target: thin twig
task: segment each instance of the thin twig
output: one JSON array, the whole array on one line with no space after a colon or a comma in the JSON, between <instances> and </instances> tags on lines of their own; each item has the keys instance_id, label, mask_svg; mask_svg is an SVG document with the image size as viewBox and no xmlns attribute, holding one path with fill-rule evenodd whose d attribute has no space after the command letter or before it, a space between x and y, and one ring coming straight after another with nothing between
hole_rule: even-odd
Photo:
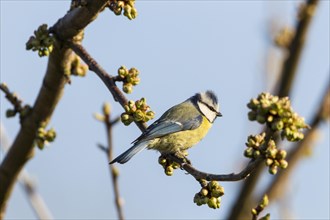
<instances>
[{"instance_id":1,"label":"thin twig","mask_svg":"<svg viewBox=\"0 0 330 220\"><path fill-rule=\"evenodd\" d=\"M246 178L253 172L255 168L263 159L261 157L253 161L249 162L247 166L240 172L236 174L235 173L227 174L213 174L200 171L195 168L191 165L187 163L183 163L181 159L176 157L176 156L171 155L167 155L167 157L176 162L180 164L181 168L188 172L191 175L197 180L201 179L205 179L209 181L213 180L218 181L237 181L242 180Z\"/></svg>"},{"instance_id":2,"label":"thin twig","mask_svg":"<svg viewBox=\"0 0 330 220\"><path fill-rule=\"evenodd\" d=\"M5 96L9 102L13 105L16 111L18 112L22 111L23 107L22 104L22 100L18 98L15 94L10 91L8 87L5 83L1 83L0 86L0 90L2 90L5 94Z\"/></svg>"},{"instance_id":3,"label":"thin twig","mask_svg":"<svg viewBox=\"0 0 330 220\"><path fill-rule=\"evenodd\" d=\"M96 61L86 50L82 45L69 41L70 42L67 42L68 46L87 64L90 70L97 74L97 76L101 79L108 89L112 95L115 101L119 102L122 107L124 108L124 107L128 102L128 101L124 95L116 85L114 79L114 77L107 73ZM142 132L146 130L147 127L145 123L135 122L135 123Z\"/></svg>"},{"instance_id":4,"label":"thin twig","mask_svg":"<svg viewBox=\"0 0 330 220\"><path fill-rule=\"evenodd\" d=\"M40 219L53 219L53 217L49 209L44 201L42 197L38 192L36 188L36 184L34 183L33 179L27 171L27 170L23 168L18 177L18 182L19 182L29 201L31 206L35 213L39 220ZM5 131L5 129L2 123L0 125L0 141L1 139L0 145L4 152L8 151L10 147L10 142L8 137Z\"/></svg>"},{"instance_id":5,"label":"thin twig","mask_svg":"<svg viewBox=\"0 0 330 220\"><path fill-rule=\"evenodd\" d=\"M308 29L310 25L313 15L319 0L307 0L305 4L305 11L306 11L297 23L296 28L296 33L291 43L289 50L288 56L284 63L278 86L278 90L277 94L282 97L289 95L300 59ZM232 208L227 218L233 220L241 219L245 217L249 214L249 209L248 207L252 199L251 195L256 187L257 182L261 175L264 168L260 162L260 165L256 166L255 171L244 183L241 188L239 193L238 193L236 201L234 201Z\"/></svg>"},{"instance_id":6,"label":"thin twig","mask_svg":"<svg viewBox=\"0 0 330 220\"><path fill-rule=\"evenodd\" d=\"M118 168L113 164L112 163L109 167L109 171L110 171L114 194L116 207L117 211L118 217L120 220L124 220L124 214L122 204L122 200L120 196L119 189L118 179L119 173ZM105 119L104 122L106 128L107 140L108 144L107 151L107 157L108 161L112 161L113 159L113 151L112 132L112 128L113 124L110 119L110 113L108 113L104 112Z\"/></svg>"}]
</instances>

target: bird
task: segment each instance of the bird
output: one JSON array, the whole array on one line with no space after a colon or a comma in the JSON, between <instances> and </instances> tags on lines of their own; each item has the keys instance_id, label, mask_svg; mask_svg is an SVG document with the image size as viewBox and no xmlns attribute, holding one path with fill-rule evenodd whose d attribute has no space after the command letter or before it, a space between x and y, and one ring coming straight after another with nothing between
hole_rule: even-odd
<instances>
[{"instance_id":1,"label":"bird","mask_svg":"<svg viewBox=\"0 0 330 220\"><path fill-rule=\"evenodd\" d=\"M157 120L148 127L137 139L132 142L133 146L117 157L109 163L112 164L117 162L123 164L130 160L135 155L146 148L149 149L157 150L162 154L173 154L184 159L186 150L200 142L208 132L217 117L221 117L222 115L219 110L219 106L218 99L214 92L210 90L206 91L197 93L181 103L174 106L169 109Z\"/></svg>"}]
</instances>

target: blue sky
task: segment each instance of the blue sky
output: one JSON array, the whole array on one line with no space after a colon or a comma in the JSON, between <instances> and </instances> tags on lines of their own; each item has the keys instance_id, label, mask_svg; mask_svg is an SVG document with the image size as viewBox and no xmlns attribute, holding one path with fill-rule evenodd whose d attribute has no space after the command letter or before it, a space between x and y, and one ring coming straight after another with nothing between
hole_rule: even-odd
<instances>
[{"instance_id":1,"label":"blue sky","mask_svg":"<svg viewBox=\"0 0 330 220\"><path fill-rule=\"evenodd\" d=\"M134 100L145 97L158 117L167 109L200 91L211 89L218 95L223 117L217 120L205 139L191 150L189 158L198 169L214 173L224 173L239 172L247 159L243 157L244 144L248 135L259 131L260 127L255 123L248 121L246 103L262 91L269 91L272 83L266 80L275 78L277 60L269 69L266 62L270 53L278 59L281 52L270 44L269 25L273 19L277 27L294 24L295 13L300 1L138 1L136 5L139 14L136 20L130 21L124 16L117 17L108 11L103 12L96 21L87 27L83 44L96 60L111 74L115 74L119 66L135 67L140 70L141 82L127 98ZM73 78L71 85L66 86L64 95L54 113L50 126L56 129L58 136L54 142L42 151L36 150L36 156L25 166L37 181L38 188L56 219L116 218L112 189L105 155L96 147L97 143L106 143L104 126L92 117L94 112L100 112L102 104L106 101L111 103L114 117L120 115L123 110L113 99L106 88L92 71L84 78ZM200 189L198 183L190 176L178 171L171 177L166 177L157 162L158 154L152 151L145 151L135 157L127 164L117 166L120 170L120 190L125 202L124 209L126 218L155 219L204 219L225 218L240 186L240 182L224 183L225 193L220 210L212 210L206 207L198 207L192 202L194 194ZM5 82L28 103L32 104L41 85L47 63L47 58L39 58L37 54L25 50L25 43L39 25L45 23L51 26L68 11L70 1L1 1L1 82ZM312 155L306 158L293 175L287 191L283 197L286 209L292 217L302 219L318 218L329 219L329 124L323 124ZM291 95L293 108L308 121L318 104L320 96L329 80L329 1L321 1L311 25L302 59ZM35 218L21 189L17 184L11 197L6 218L11 219ZM127 149L140 132L136 127L119 124L114 129L115 156ZM1 120L12 140L19 129L18 119L8 119L4 117L6 109L11 107L1 93ZM284 206L274 205L269 208L273 219L282 217ZM269 176L265 176L259 186L261 190L269 180Z\"/></svg>"}]
</instances>

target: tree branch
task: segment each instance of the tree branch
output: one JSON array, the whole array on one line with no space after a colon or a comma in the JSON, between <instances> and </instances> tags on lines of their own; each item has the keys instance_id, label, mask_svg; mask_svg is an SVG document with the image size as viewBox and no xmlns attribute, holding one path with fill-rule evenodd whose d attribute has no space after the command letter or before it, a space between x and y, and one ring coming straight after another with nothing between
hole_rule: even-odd
<instances>
[{"instance_id":1,"label":"tree branch","mask_svg":"<svg viewBox=\"0 0 330 220\"><path fill-rule=\"evenodd\" d=\"M22 187L26 195L29 200L30 204L36 215L39 219L53 219L53 217L42 197L38 192L35 184L32 177L31 177L27 171L23 168L21 172L18 177L18 181ZM8 137L6 134L5 129L2 123L0 125L0 137L1 142L0 143L1 147L3 150L3 152L7 152L9 150L10 146L10 140L9 142Z\"/></svg>"},{"instance_id":2,"label":"tree branch","mask_svg":"<svg viewBox=\"0 0 330 220\"><path fill-rule=\"evenodd\" d=\"M302 15L296 25L296 33L293 39L289 48L288 56L285 61L283 65L281 74L281 78L278 83L278 90L277 94L281 97L289 95L300 59L307 33L309 27L317 5L320 0L307 0L305 4L305 8L301 11ZM249 215L249 206L252 199L251 196L255 188L257 182L264 168L260 162L260 165L256 166L255 171L244 183L241 188L239 193L238 193L236 201L234 201L232 208L227 218L233 220L241 219ZM304 14L302 11L306 11Z\"/></svg>"},{"instance_id":3,"label":"tree branch","mask_svg":"<svg viewBox=\"0 0 330 220\"><path fill-rule=\"evenodd\" d=\"M115 101L119 102L122 107L124 108L124 106L129 102L121 91L116 85L114 80L115 78L106 72L96 61L85 49L82 45L69 41L67 43L70 48L87 64L90 70L97 74L97 76L101 79L108 89L112 95ZM142 132L146 130L147 126L145 123L135 122L135 123Z\"/></svg>"},{"instance_id":4,"label":"tree branch","mask_svg":"<svg viewBox=\"0 0 330 220\"><path fill-rule=\"evenodd\" d=\"M27 161L33 156L34 142L38 128L40 127L41 123L47 124L50 119L55 108L62 95L67 79L65 76L65 69L70 63L68 62L72 51L67 48L62 47L59 42L55 42L53 52L49 55L48 65L42 86L32 109L29 114L22 123L21 128L16 137L12 146L5 157L0 167L0 177L1 181L0 194L0 219L4 218L6 204L18 175ZM53 33L57 36L57 39L68 40L81 33L84 28L92 21L94 20L100 11L104 8L108 1L106 0L102 0L98 1L88 0L86 7L82 7L76 8L69 12L54 25L52 29Z\"/></svg>"},{"instance_id":5,"label":"tree branch","mask_svg":"<svg viewBox=\"0 0 330 220\"><path fill-rule=\"evenodd\" d=\"M112 126L119 121L118 117L115 119L111 121L110 118L110 108L106 108L106 104L105 102L103 109L104 119L103 121L106 129L106 133L107 137L108 147L105 147L101 145L98 145L101 150L107 155L107 161L112 161L113 157L113 152L112 131ZM113 164L112 163L109 167L110 174L112 183L113 184L113 188L115 200L116 210L117 208L118 219L123 220L124 220L124 214L122 204L122 200L120 196L119 189L118 179L119 173L118 168Z\"/></svg>"},{"instance_id":6,"label":"tree branch","mask_svg":"<svg viewBox=\"0 0 330 220\"><path fill-rule=\"evenodd\" d=\"M191 175L197 180L201 179L205 179L208 181L214 180L217 181L237 181L242 180L248 177L254 170L258 164L264 160L262 157L259 158L253 161L250 161L246 167L240 172L236 174L235 173L227 174L213 174L200 171L195 168L191 165L187 163L183 163L181 159L173 155L167 155L167 157L176 162L180 164L181 168L188 172Z\"/></svg>"},{"instance_id":7,"label":"tree branch","mask_svg":"<svg viewBox=\"0 0 330 220\"><path fill-rule=\"evenodd\" d=\"M300 59L304 46L310 24L316 10L317 5L320 0L307 0L300 10L300 11L297 17L300 19L297 24L296 29L295 36L292 41L289 47L288 55L286 59L282 68L282 71L280 75L279 85L277 94L280 97L288 96L290 92L297 70Z\"/></svg>"}]
</instances>

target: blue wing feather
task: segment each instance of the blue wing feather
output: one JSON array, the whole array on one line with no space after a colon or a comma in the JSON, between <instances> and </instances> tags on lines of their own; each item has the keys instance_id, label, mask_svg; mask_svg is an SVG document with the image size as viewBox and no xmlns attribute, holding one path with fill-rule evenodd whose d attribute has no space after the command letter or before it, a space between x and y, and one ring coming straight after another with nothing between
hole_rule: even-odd
<instances>
[{"instance_id":1,"label":"blue wing feather","mask_svg":"<svg viewBox=\"0 0 330 220\"><path fill-rule=\"evenodd\" d=\"M191 130L198 128L202 122L203 119L201 115L191 119L184 122L178 120L176 121L161 120L162 118L151 125L148 128L143 134L134 141L131 143L137 143L142 141L146 141L166 135L178 132L180 131Z\"/></svg>"}]
</instances>

